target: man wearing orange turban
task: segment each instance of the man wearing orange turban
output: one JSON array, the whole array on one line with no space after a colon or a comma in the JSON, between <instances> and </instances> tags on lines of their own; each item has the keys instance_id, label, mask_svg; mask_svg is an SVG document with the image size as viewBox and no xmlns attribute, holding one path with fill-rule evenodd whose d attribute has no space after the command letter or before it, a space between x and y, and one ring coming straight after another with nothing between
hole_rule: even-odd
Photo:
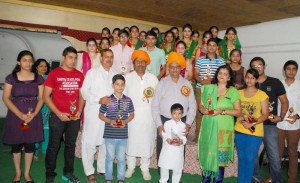
<instances>
[{"instance_id":1,"label":"man wearing orange turban","mask_svg":"<svg viewBox=\"0 0 300 183\"><path fill-rule=\"evenodd\" d=\"M185 68L186 66L186 62L184 57L182 57L184 56L176 52L171 52L168 57L167 67L168 65L168 68L170 64L174 62L178 63L181 67L181 70Z\"/></svg>"},{"instance_id":2,"label":"man wearing orange turban","mask_svg":"<svg viewBox=\"0 0 300 183\"><path fill-rule=\"evenodd\" d=\"M148 53L142 50L135 50L132 55L131 59L133 60L131 61L134 61L138 58L145 61L147 65L149 65L151 61L150 62L150 58L148 54Z\"/></svg>"}]
</instances>

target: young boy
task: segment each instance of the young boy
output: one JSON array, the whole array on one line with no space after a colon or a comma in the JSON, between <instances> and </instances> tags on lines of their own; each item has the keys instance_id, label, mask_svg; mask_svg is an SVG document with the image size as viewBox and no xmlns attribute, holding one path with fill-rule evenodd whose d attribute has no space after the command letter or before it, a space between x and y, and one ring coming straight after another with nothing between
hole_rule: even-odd
<instances>
[{"instance_id":1,"label":"young boy","mask_svg":"<svg viewBox=\"0 0 300 183\"><path fill-rule=\"evenodd\" d=\"M163 145L162 150L160 154L158 165L160 168L160 173L161 177L159 181L161 183L167 183L169 178L169 170L173 170L172 183L179 183L181 178L183 168L184 160L184 146L187 140L185 136L183 135L185 131L185 124L181 120L183 113L183 105L176 103L171 106L171 113L172 119L165 122L164 125L165 132L163 134Z\"/></svg>"},{"instance_id":2,"label":"young boy","mask_svg":"<svg viewBox=\"0 0 300 183\"><path fill-rule=\"evenodd\" d=\"M113 175L113 162L116 155L117 163L117 175L118 183L123 183L124 179L126 166L125 155L127 147L128 133L128 123L133 119L134 115L134 109L133 104L131 99L123 94L125 86L125 79L122 75L118 74L112 78L114 93L109 97L110 103L107 105L103 104L100 108L99 118L105 122L104 136L106 148L105 174L106 183L112 183Z\"/></svg>"}]
</instances>

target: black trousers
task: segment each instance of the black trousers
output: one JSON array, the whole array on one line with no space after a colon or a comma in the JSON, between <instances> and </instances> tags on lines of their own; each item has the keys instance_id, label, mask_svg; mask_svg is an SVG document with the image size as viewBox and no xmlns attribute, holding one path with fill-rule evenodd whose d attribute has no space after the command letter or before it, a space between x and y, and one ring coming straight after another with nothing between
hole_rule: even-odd
<instances>
[{"instance_id":1,"label":"black trousers","mask_svg":"<svg viewBox=\"0 0 300 183\"><path fill-rule=\"evenodd\" d=\"M69 173L73 173L74 169L74 162L76 142L77 137L80 126L80 119L72 121L64 122L59 119L56 115L52 113L49 120L49 144L47 149L45 161L46 173L46 177L55 177L56 175L55 171L56 165L57 155L60 148L62 135L65 133L65 139L64 160L64 167L63 171L64 175Z\"/></svg>"}]
</instances>

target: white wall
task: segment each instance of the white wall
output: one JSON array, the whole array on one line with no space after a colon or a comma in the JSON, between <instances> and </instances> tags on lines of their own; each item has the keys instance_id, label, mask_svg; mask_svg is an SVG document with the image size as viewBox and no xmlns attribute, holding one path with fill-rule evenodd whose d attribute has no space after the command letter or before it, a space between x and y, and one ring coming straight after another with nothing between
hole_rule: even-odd
<instances>
[{"instance_id":1,"label":"white wall","mask_svg":"<svg viewBox=\"0 0 300 183\"><path fill-rule=\"evenodd\" d=\"M242 65L247 68L248 68L250 60L256 56L260 56L265 60L267 65L266 72L267 75L278 78L283 79L282 69L285 62L289 60L295 60L300 66L300 17L293 18L285 19L280 20L262 23L254 25L239 27L236 28L238 33L239 38L242 45L242 57L243 61ZM225 31L220 31L219 37L223 38ZM300 72L298 72L297 79L300 79Z\"/></svg>"}]
</instances>

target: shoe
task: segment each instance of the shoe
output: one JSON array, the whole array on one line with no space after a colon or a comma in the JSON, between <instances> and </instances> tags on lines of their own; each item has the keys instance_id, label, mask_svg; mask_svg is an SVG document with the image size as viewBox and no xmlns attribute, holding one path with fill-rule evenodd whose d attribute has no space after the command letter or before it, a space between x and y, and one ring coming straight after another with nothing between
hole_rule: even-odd
<instances>
[{"instance_id":1,"label":"shoe","mask_svg":"<svg viewBox=\"0 0 300 183\"><path fill-rule=\"evenodd\" d=\"M16 180L18 181L12 181L12 183L20 183L20 180Z\"/></svg>"},{"instance_id":2,"label":"shoe","mask_svg":"<svg viewBox=\"0 0 300 183\"><path fill-rule=\"evenodd\" d=\"M131 178L134 172L135 172L133 168L133 170L129 169L127 169L125 173L125 177L127 178Z\"/></svg>"},{"instance_id":3,"label":"shoe","mask_svg":"<svg viewBox=\"0 0 300 183\"><path fill-rule=\"evenodd\" d=\"M62 180L67 181L69 181L69 183L80 183L80 180L72 174L67 174L62 176Z\"/></svg>"},{"instance_id":4,"label":"shoe","mask_svg":"<svg viewBox=\"0 0 300 183\"><path fill-rule=\"evenodd\" d=\"M88 176L87 175L88 183L97 183L97 182L96 178L94 174L92 174Z\"/></svg>"},{"instance_id":5,"label":"shoe","mask_svg":"<svg viewBox=\"0 0 300 183\"><path fill-rule=\"evenodd\" d=\"M34 161L38 161L39 159L39 157L34 155L33 159Z\"/></svg>"},{"instance_id":6,"label":"shoe","mask_svg":"<svg viewBox=\"0 0 300 183\"><path fill-rule=\"evenodd\" d=\"M28 181L25 182L27 183L34 183L34 181L32 180Z\"/></svg>"},{"instance_id":7,"label":"shoe","mask_svg":"<svg viewBox=\"0 0 300 183\"><path fill-rule=\"evenodd\" d=\"M46 177L46 179L45 183L54 183L55 177Z\"/></svg>"},{"instance_id":8,"label":"shoe","mask_svg":"<svg viewBox=\"0 0 300 183\"><path fill-rule=\"evenodd\" d=\"M261 183L271 183L272 181L271 177L269 177L265 180L259 182Z\"/></svg>"},{"instance_id":9,"label":"shoe","mask_svg":"<svg viewBox=\"0 0 300 183\"><path fill-rule=\"evenodd\" d=\"M105 173L97 172L97 175L101 176L105 176Z\"/></svg>"},{"instance_id":10,"label":"shoe","mask_svg":"<svg viewBox=\"0 0 300 183\"><path fill-rule=\"evenodd\" d=\"M149 171L149 170L145 171L142 171L143 179L146 180L151 180L151 175Z\"/></svg>"}]
</instances>

